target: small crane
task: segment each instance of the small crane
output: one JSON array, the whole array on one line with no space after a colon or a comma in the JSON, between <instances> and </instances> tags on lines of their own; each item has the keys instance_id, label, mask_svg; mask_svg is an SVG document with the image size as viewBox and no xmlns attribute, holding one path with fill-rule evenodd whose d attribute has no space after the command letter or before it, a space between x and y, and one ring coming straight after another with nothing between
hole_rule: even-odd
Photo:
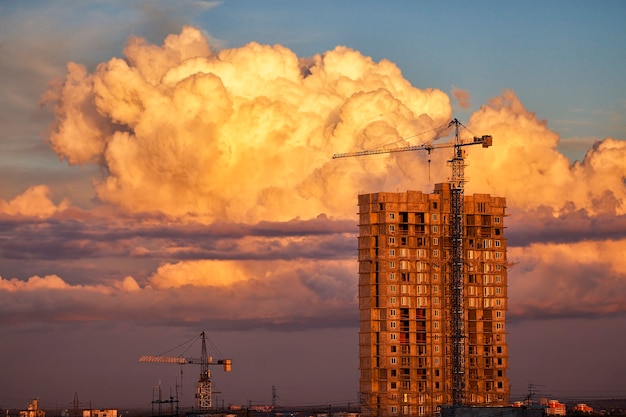
<instances>
[{"instance_id":1,"label":"small crane","mask_svg":"<svg viewBox=\"0 0 626 417\"><path fill-rule=\"evenodd\" d=\"M209 365L223 365L224 372L230 372L232 369L232 359L219 359L214 361L213 358L208 356L206 344L206 335L204 331L200 333L201 342L201 353L200 358L188 358L180 356L164 356L160 355L156 356L145 355L140 357L139 362L151 363L184 364L195 364L201 366L201 370L196 393L197 405L201 410L209 410L212 406L212 383L210 377Z\"/></svg>"},{"instance_id":2,"label":"small crane","mask_svg":"<svg viewBox=\"0 0 626 417\"><path fill-rule=\"evenodd\" d=\"M464 142L459 135L459 126L463 125L455 118L449 123L448 128L455 125L455 140L451 143L415 145L397 148L386 148L334 154L333 159L412 151L427 151L429 155L435 149L454 147L454 153L452 159L448 160L452 169L450 184L451 199L450 246L451 256L449 260L451 302L450 309L451 346L452 358L451 362L452 384L452 401L455 406L464 406L465 399L464 362L465 364L463 296L464 292L463 267L463 220L464 214L463 199L465 179L464 172L465 165L463 147L480 144L484 148L492 146L492 136L486 135L479 137L474 137L472 141Z\"/></svg>"}]
</instances>

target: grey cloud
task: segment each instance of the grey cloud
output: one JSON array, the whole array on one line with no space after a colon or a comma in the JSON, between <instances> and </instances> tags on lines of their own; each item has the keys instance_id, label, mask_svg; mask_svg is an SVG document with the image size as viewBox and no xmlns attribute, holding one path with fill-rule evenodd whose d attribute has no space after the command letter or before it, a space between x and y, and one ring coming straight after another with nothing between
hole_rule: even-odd
<instances>
[{"instance_id":1,"label":"grey cloud","mask_svg":"<svg viewBox=\"0 0 626 417\"><path fill-rule=\"evenodd\" d=\"M510 246L526 246L535 242L566 243L577 242L587 240L595 240L618 239L626 237L626 215L617 215L611 212L591 216L585 209L572 210L561 213L556 218L551 207L544 206L537 209L526 211L512 210L507 220L507 229L508 242ZM612 198L607 195L608 200Z\"/></svg>"}]
</instances>

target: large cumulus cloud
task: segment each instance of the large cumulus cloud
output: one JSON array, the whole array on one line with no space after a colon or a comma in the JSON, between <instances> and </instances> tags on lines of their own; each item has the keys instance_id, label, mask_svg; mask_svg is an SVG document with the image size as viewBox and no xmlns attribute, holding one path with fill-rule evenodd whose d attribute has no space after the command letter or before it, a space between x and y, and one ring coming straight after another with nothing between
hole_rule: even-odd
<instances>
[{"instance_id":1,"label":"large cumulus cloud","mask_svg":"<svg viewBox=\"0 0 626 417\"><path fill-rule=\"evenodd\" d=\"M469 126L472 131L490 133L494 138L493 152L472 152L468 170L471 180L468 191L477 190L507 197L507 201L513 209L525 211L542 207L551 207L554 217L565 211L581 209L592 215L620 215L626 213L626 166L623 162L626 158L626 141L608 138L596 143L587 153L583 161L573 163L557 150L559 135L548 128L547 121L541 120L533 113L525 108L515 93L509 90L504 92L502 97L494 98L471 117Z\"/></svg>"},{"instance_id":2,"label":"large cumulus cloud","mask_svg":"<svg viewBox=\"0 0 626 417\"><path fill-rule=\"evenodd\" d=\"M55 152L72 164L99 164L106 168L106 175L96 186L99 199L134 212L161 212L173 217L208 222L218 219L243 222L314 217L325 211L344 215L352 211L354 193L336 192L357 189L360 183L378 180L386 175L385 165L380 163L375 178L368 178L362 168L353 174L330 160L332 152L372 146L381 140L396 141L407 132L428 131L447 122L451 114L449 98L439 90L419 90L408 83L394 64L388 61L375 62L350 48L340 47L309 59L301 59L285 47L251 44L214 53L198 29L187 27L178 35L169 35L162 46L150 45L138 38L131 39L125 50L126 59L114 58L100 65L90 74L80 64L69 64L67 79L55 94L57 118L48 140Z\"/></svg>"},{"instance_id":3,"label":"large cumulus cloud","mask_svg":"<svg viewBox=\"0 0 626 417\"><path fill-rule=\"evenodd\" d=\"M123 320L195 323L209 316L216 326L324 326L353 325L356 313L356 197L357 193L413 189L431 192L434 183L448 179L450 149L439 149L429 156L414 151L332 161L333 153L445 140L451 115L450 99L442 90L414 88L391 61L376 61L344 46L309 58L301 58L285 47L255 44L215 52L201 32L189 26L157 46L132 37L120 58L113 58L90 71L80 64L70 62L65 80L45 97L55 103L55 120L46 139L51 148L71 165L100 166L102 175L94 180L94 189L101 205L89 211L73 207L68 197L55 204L46 185L32 187L9 201L0 201L3 265L0 293L5 322L16 323L30 318L44 321ZM517 264L510 272L510 317L527 318L614 314L623 312L625 277L622 256L626 226L625 141L608 138L595 144L581 162L573 163L557 150L559 135L524 106L513 91L505 91L472 115L461 138L492 134L493 148L467 147L467 193L488 193L508 198L509 259ZM154 314L152 305L163 306L161 314Z\"/></svg>"}]
</instances>

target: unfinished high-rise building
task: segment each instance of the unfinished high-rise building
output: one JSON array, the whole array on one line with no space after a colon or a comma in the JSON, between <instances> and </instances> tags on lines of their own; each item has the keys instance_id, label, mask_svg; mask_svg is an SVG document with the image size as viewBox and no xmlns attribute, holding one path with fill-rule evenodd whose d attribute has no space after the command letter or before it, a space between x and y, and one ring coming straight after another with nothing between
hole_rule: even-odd
<instances>
[{"instance_id":1,"label":"unfinished high-rise building","mask_svg":"<svg viewBox=\"0 0 626 417\"><path fill-rule=\"evenodd\" d=\"M359 340L361 413L366 416L431 416L437 413L438 405L453 404L453 358L455 338L451 336L455 318L452 307L455 290L451 284L451 250L454 242L451 238L451 184L436 184L433 194L411 191L396 193L383 192L359 195L359 236L358 240L360 325ZM509 401L508 358L505 321L507 305L507 245L504 233L506 199L483 194L463 196L462 253L462 289L456 288L457 303L460 292L461 322L463 330L461 368L463 405L490 406L507 405Z\"/></svg>"}]
</instances>

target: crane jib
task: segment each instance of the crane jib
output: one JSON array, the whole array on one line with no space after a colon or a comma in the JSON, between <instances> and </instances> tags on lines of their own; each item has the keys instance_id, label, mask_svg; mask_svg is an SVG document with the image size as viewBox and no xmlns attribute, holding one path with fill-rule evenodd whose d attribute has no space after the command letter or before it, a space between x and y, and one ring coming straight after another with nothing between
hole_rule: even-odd
<instances>
[{"instance_id":1,"label":"crane jib","mask_svg":"<svg viewBox=\"0 0 626 417\"><path fill-rule=\"evenodd\" d=\"M424 150L430 153L433 150L446 148L467 146L481 144L483 148L486 148L492 146L492 135L484 135L481 137L474 137L472 142L468 142L433 144L429 144L415 145L397 148L390 148L367 150L343 153L337 153L332 156L333 159L374 155L387 154L391 153Z\"/></svg>"}]
</instances>

